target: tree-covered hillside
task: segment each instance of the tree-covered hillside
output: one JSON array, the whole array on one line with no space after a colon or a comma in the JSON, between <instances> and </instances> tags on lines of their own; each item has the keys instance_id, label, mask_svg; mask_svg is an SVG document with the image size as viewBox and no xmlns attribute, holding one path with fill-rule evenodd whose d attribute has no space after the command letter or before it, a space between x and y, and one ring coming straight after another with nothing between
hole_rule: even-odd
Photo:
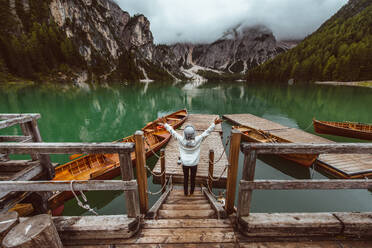
<instances>
[{"instance_id":1,"label":"tree-covered hillside","mask_svg":"<svg viewBox=\"0 0 372 248\"><path fill-rule=\"evenodd\" d=\"M0 79L4 80L10 75L16 76L22 78L35 79L39 79L40 75L53 74L53 70L58 68L59 71L66 71L73 67L83 68L85 63L74 44L57 25L53 23L49 16L49 9L48 5L51 0L35 0L29 1L29 6L25 6L22 0L14 0L15 6L11 6L9 0L0 0Z\"/></svg>"},{"instance_id":2,"label":"tree-covered hillside","mask_svg":"<svg viewBox=\"0 0 372 248\"><path fill-rule=\"evenodd\" d=\"M280 55L249 72L248 77L248 81L286 81L293 78L297 81L313 81L320 80L325 81L329 80L342 81L354 81L372 79L372 0L351 0L315 32L293 49Z\"/></svg>"}]
</instances>

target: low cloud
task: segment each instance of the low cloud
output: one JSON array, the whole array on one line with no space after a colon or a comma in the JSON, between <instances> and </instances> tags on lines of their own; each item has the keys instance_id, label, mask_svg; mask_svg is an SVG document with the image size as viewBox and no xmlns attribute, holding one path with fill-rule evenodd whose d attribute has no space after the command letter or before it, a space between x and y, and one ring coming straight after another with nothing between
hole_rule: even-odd
<instances>
[{"instance_id":1,"label":"low cloud","mask_svg":"<svg viewBox=\"0 0 372 248\"><path fill-rule=\"evenodd\" d=\"M195 42L210 42L219 38L223 32L239 23L243 23L248 26L260 24L264 24L270 28L278 39L300 39L315 31L321 24L339 10L343 5L347 3L347 0L236 0L190 0L186 1L174 0L116 0L122 9L129 12L132 15L139 13L143 14L151 21L151 29L156 43Z\"/></svg>"}]
</instances>

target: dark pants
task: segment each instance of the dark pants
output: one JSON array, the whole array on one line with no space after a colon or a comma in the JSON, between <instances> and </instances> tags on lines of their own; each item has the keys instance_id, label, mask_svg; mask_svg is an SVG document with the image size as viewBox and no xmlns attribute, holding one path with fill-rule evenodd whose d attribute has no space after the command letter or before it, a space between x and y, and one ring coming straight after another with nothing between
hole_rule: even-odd
<instances>
[{"instance_id":1,"label":"dark pants","mask_svg":"<svg viewBox=\"0 0 372 248\"><path fill-rule=\"evenodd\" d=\"M191 177L190 182L191 180L191 185L190 194L193 194L195 187L195 181L197 170L197 165L195 166L183 166L184 180L184 194L187 195L188 195L188 183L190 171L191 171Z\"/></svg>"}]
</instances>

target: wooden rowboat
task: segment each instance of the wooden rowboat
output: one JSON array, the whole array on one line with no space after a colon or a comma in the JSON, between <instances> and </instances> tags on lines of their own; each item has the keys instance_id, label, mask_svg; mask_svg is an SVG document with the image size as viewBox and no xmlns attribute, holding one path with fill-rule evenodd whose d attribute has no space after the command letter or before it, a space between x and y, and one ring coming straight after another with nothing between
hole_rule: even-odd
<instances>
[{"instance_id":1,"label":"wooden rowboat","mask_svg":"<svg viewBox=\"0 0 372 248\"><path fill-rule=\"evenodd\" d=\"M233 129L236 129L242 132L242 140L247 142L270 143L292 143L292 142L277 136L264 131L244 126L233 126ZM297 163L306 167L309 167L314 163L318 156L317 154L285 154L281 155L278 155L286 159Z\"/></svg>"},{"instance_id":2,"label":"wooden rowboat","mask_svg":"<svg viewBox=\"0 0 372 248\"><path fill-rule=\"evenodd\" d=\"M313 123L315 132L322 134L329 134L347 137L360 139L367 140L372 140L372 125L352 122L339 122L325 121L321 121L314 119L313 118Z\"/></svg>"},{"instance_id":3,"label":"wooden rowboat","mask_svg":"<svg viewBox=\"0 0 372 248\"><path fill-rule=\"evenodd\" d=\"M105 180L113 178L120 175L120 166L118 154L91 154L82 156L70 162L59 166L55 168L56 175L52 181L88 180ZM146 157L152 156L153 152L157 152L162 146L168 142L171 137L170 133L163 127L159 125L160 120L156 120L149 123L141 130L144 132L145 142ZM170 125L175 129L184 123L188 115L187 110L184 109L168 115L164 117L169 125ZM73 196L72 192L59 192L51 197L49 200L49 206L51 209L55 209L61 206L66 201L72 198ZM113 142L134 142L134 134L125 138ZM131 154L132 163L135 164L135 154L133 151Z\"/></svg>"}]
</instances>

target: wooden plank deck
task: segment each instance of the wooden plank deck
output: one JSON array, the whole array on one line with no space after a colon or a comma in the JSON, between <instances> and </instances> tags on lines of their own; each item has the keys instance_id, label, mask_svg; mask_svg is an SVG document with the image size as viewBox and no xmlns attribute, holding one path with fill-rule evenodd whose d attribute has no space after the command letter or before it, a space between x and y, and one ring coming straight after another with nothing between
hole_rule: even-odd
<instances>
[{"instance_id":1,"label":"wooden plank deck","mask_svg":"<svg viewBox=\"0 0 372 248\"><path fill-rule=\"evenodd\" d=\"M250 216L239 220L240 225L237 225L238 220L235 215L225 219L219 219L209 203L198 205L193 200L207 199L199 187L192 196L183 196L183 190L174 188L169 195L159 211L158 219L142 219L139 226L135 219L129 219L124 216L105 216L55 217L54 222L65 247L87 248L94 247L183 247L246 247L259 248L284 247L288 248L307 247L325 248L330 247L372 247L370 239L372 221L369 213L281 213L273 214L255 213ZM141 226L138 232L135 231Z\"/></svg>"},{"instance_id":2,"label":"wooden plank deck","mask_svg":"<svg viewBox=\"0 0 372 248\"><path fill-rule=\"evenodd\" d=\"M368 154L320 154L317 160L317 168L333 177L340 178L359 178L372 177L372 155ZM224 115L223 117L228 120L237 125L243 125L269 132L275 135L283 138L295 143L336 143L332 141L306 132L295 128L291 128L266 119L249 114L233 114L231 115Z\"/></svg>"},{"instance_id":3,"label":"wooden plank deck","mask_svg":"<svg viewBox=\"0 0 372 248\"><path fill-rule=\"evenodd\" d=\"M220 123L211 134L206 139L201 146L200 161L198 165L196 180L197 185L205 184L208 177L209 155L209 150L213 148L215 155L215 161L220 157L224 150L221 138L221 133L222 131ZM177 164L179 153L178 144L174 138L171 138L165 149L165 159L166 175L167 179L171 175L174 183L183 183L183 174L182 167ZM196 128L197 134L201 134L204 130L208 128L215 118L219 116L215 115L211 115L191 114L181 128L177 131L182 135L183 129L186 125L191 124ZM228 161L225 153L219 162L214 165L214 177L220 176L228 162ZM223 188L226 186L227 174L227 169L222 176L220 181L214 182L213 187L218 187ZM153 170L156 173L160 173L160 159L156 164ZM160 183L160 178L154 177L154 183Z\"/></svg>"}]
</instances>

